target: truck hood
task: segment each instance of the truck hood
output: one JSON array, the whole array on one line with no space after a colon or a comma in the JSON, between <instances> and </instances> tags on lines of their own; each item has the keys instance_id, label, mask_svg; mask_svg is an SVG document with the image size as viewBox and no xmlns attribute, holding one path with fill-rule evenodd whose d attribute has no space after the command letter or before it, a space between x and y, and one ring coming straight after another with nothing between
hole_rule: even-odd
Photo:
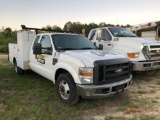
<instances>
[{"instance_id":1,"label":"truck hood","mask_svg":"<svg viewBox=\"0 0 160 120\"><path fill-rule=\"evenodd\" d=\"M133 42L139 44L155 44L159 43L160 45L160 42L155 40L145 38L135 37L131 38L133 37L122 37L124 38L119 38L119 41L125 43L123 42L132 43Z\"/></svg>"},{"instance_id":2,"label":"truck hood","mask_svg":"<svg viewBox=\"0 0 160 120\"><path fill-rule=\"evenodd\" d=\"M86 67L93 67L93 66L94 61L102 60L115 59L122 58L126 58L126 57L122 55L118 55L110 53L106 54L104 52L103 56L102 54L100 55L95 53L101 53L104 51L96 50L69 50L71 51L66 51L62 53L61 54L61 55L65 55L66 57L66 55L72 58L72 57L80 60L84 63Z\"/></svg>"},{"instance_id":3,"label":"truck hood","mask_svg":"<svg viewBox=\"0 0 160 120\"><path fill-rule=\"evenodd\" d=\"M116 41L115 43L115 47L118 48L121 46L122 48L122 45L124 49L124 47L127 48L128 52L131 50L131 52L141 52L141 45L148 45L146 46L151 45L160 45L160 42L158 41L144 38L136 37L121 37L123 38L119 38L117 43Z\"/></svg>"}]
</instances>

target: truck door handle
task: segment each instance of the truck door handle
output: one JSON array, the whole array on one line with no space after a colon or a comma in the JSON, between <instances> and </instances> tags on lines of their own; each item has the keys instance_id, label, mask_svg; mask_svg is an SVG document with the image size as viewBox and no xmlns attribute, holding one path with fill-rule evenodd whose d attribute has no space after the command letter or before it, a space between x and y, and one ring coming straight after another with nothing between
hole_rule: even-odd
<instances>
[{"instance_id":1,"label":"truck door handle","mask_svg":"<svg viewBox=\"0 0 160 120\"><path fill-rule=\"evenodd\" d=\"M108 44L108 46L111 46L111 44Z\"/></svg>"}]
</instances>

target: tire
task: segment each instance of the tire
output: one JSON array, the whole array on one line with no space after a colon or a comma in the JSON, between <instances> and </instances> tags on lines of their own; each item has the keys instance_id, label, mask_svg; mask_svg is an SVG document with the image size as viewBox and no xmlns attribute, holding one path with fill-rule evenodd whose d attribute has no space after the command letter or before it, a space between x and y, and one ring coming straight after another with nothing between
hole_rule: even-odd
<instances>
[{"instance_id":1,"label":"tire","mask_svg":"<svg viewBox=\"0 0 160 120\"><path fill-rule=\"evenodd\" d=\"M69 73L63 73L65 74L60 74L57 80L56 85L56 91L59 98L62 103L63 101L63 103L72 105L77 103L79 99L79 95L78 97L77 92L76 85L72 77Z\"/></svg>"},{"instance_id":2,"label":"tire","mask_svg":"<svg viewBox=\"0 0 160 120\"><path fill-rule=\"evenodd\" d=\"M146 72L145 71L146 75L153 76L153 75L157 75L160 71L159 69L155 70L147 71Z\"/></svg>"},{"instance_id":3,"label":"tire","mask_svg":"<svg viewBox=\"0 0 160 120\"><path fill-rule=\"evenodd\" d=\"M17 63L15 59L14 64L14 71L17 73L15 74L22 75L24 71L20 68L17 66Z\"/></svg>"}]
</instances>

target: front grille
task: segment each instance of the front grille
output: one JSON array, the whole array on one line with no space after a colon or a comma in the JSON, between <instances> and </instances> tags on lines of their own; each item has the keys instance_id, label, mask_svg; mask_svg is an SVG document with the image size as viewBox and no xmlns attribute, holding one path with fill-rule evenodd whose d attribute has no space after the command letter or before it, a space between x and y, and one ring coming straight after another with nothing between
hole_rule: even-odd
<instances>
[{"instance_id":1,"label":"front grille","mask_svg":"<svg viewBox=\"0 0 160 120\"><path fill-rule=\"evenodd\" d=\"M115 82L120 81L122 80L130 77L130 61L129 63L128 59L114 59L110 60L100 61L95 61L94 66L95 66L94 69L94 74L93 78L94 84L100 84L111 83Z\"/></svg>"},{"instance_id":2,"label":"front grille","mask_svg":"<svg viewBox=\"0 0 160 120\"><path fill-rule=\"evenodd\" d=\"M159 48L160 48L160 45L152 45L151 44L150 49Z\"/></svg>"},{"instance_id":3,"label":"front grille","mask_svg":"<svg viewBox=\"0 0 160 120\"><path fill-rule=\"evenodd\" d=\"M145 46L142 51L147 60L156 60L160 59L160 45L151 45L149 46Z\"/></svg>"}]
</instances>

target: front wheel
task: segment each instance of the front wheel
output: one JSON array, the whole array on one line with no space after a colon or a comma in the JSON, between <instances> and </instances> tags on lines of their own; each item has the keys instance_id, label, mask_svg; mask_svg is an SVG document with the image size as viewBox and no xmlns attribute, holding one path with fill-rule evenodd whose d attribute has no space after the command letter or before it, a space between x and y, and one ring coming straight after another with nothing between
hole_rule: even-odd
<instances>
[{"instance_id":1,"label":"front wheel","mask_svg":"<svg viewBox=\"0 0 160 120\"><path fill-rule=\"evenodd\" d=\"M78 97L77 92L76 85L72 77L69 73L66 73L62 74L58 77L56 85L56 91L59 98L61 102L62 102L66 104L76 104L78 102L79 98L79 95Z\"/></svg>"},{"instance_id":2,"label":"front wheel","mask_svg":"<svg viewBox=\"0 0 160 120\"><path fill-rule=\"evenodd\" d=\"M15 74L22 75L24 71L20 68L17 66L17 62L15 60L14 63L14 71L17 73Z\"/></svg>"}]
</instances>

